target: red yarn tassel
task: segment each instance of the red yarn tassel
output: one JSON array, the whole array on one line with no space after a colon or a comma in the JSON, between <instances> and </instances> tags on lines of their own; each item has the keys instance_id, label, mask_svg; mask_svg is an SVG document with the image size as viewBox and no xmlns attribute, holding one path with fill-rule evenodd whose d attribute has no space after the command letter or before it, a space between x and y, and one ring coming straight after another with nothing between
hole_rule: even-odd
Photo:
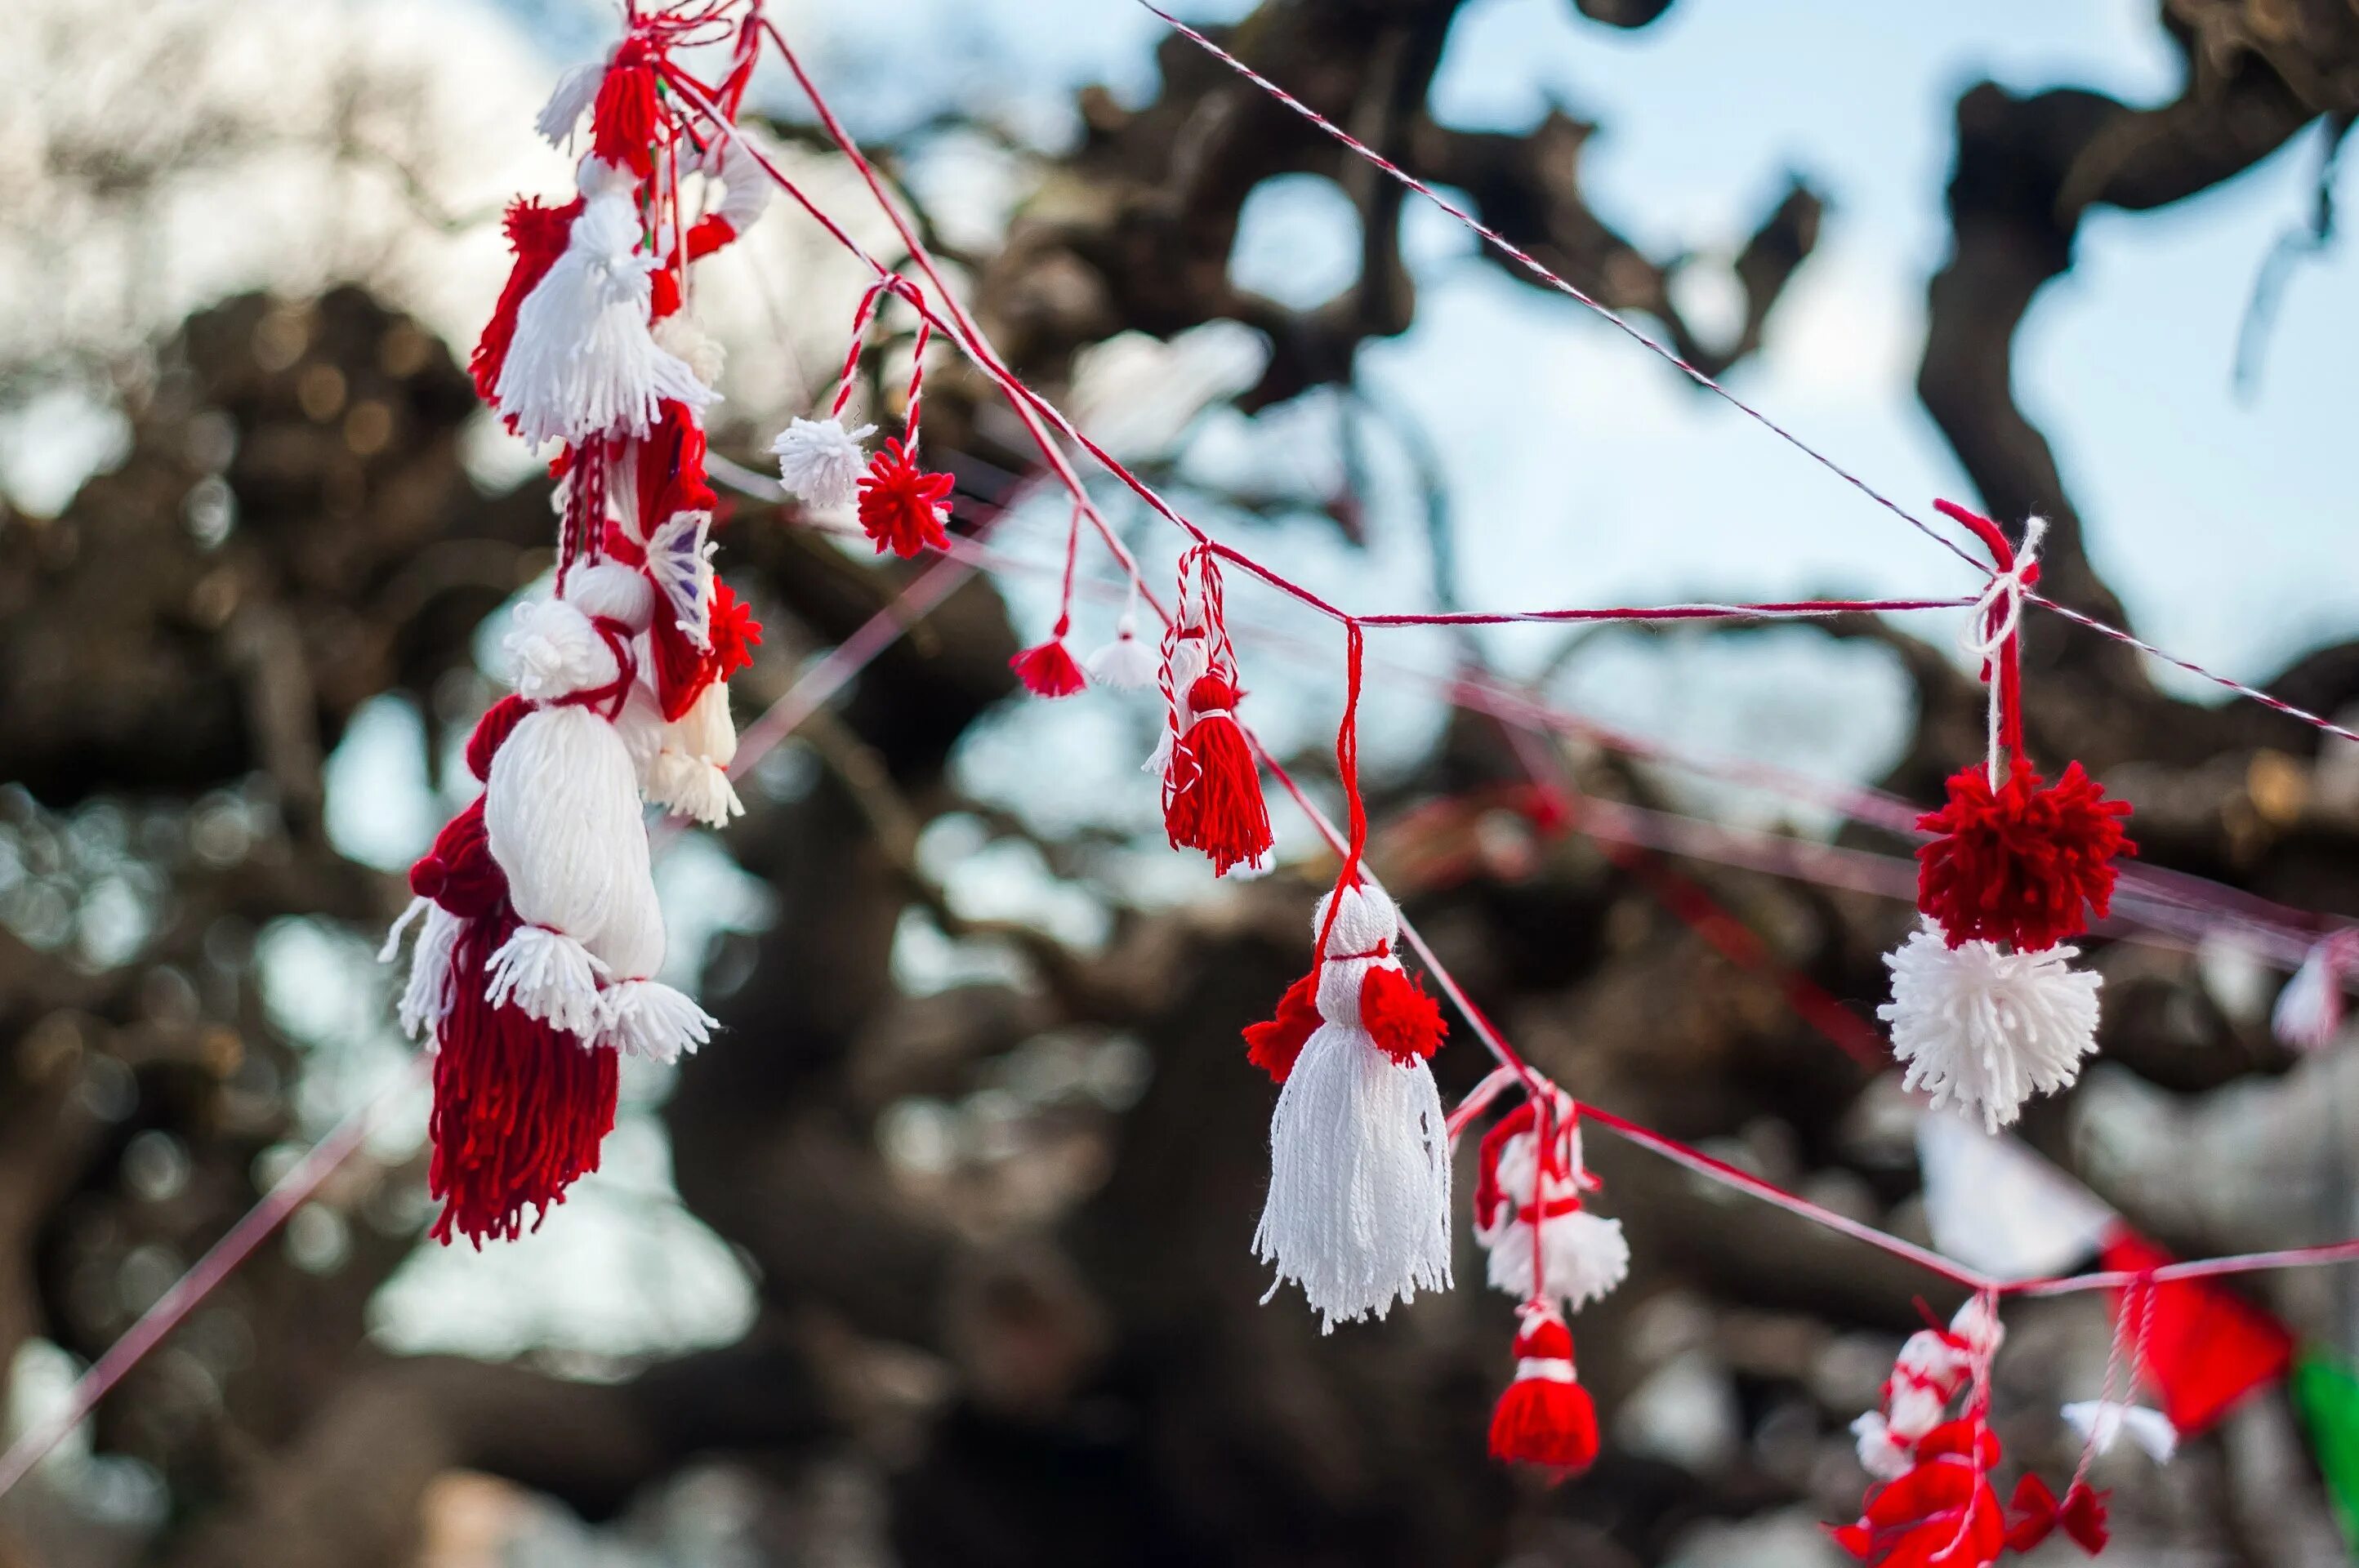
<instances>
[{"instance_id":1,"label":"red yarn tassel","mask_svg":"<svg viewBox=\"0 0 2359 1568\"><path fill-rule=\"evenodd\" d=\"M1187 696L1193 721L1175 745L1166 778L1165 812L1168 839L1174 848L1192 848L1212 859L1216 875L1224 875L1236 864L1258 861L1272 848L1272 834L1254 755L1230 710L1235 699L1232 686L1217 675L1198 678Z\"/></svg>"},{"instance_id":2,"label":"red yarn tassel","mask_svg":"<svg viewBox=\"0 0 2359 1568\"><path fill-rule=\"evenodd\" d=\"M573 221L584 205L579 197L563 206L551 208L535 200L516 199L506 210L504 227L515 260L511 274L469 359L470 374L483 401L495 406L495 390L512 342L519 307L567 247Z\"/></svg>"},{"instance_id":3,"label":"red yarn tassel","mask_svg":"<svg viewBox=\"0 0 2359 1568\"><path fill-rule=\"evenodd\" d=\"M1371 968L1362 981L1361 1019L1378 1048L1404 1066L1430 1057L1446 1038L1447 1028L1437 1001L1417 980L1402 971L1379 966Z\"/></svg>"},{"instance_id":4,"label":"red yarn tassel","mask_svg":"<svg viewBox=\"0 0 2359 1568\"><path fill-rule=\"evenodd\" d=\"M1547 1307L1527 1306L1514 1347L1519 1361L1516 1376L1496 1404L1488 1437L1491 1454L1503 1462L1527 1465L1551 1473L1551 1479L1561 1480L1585 1470L1596 1460L1600 1447L1596 1418L1591 1395L1573 1377L1571 1336L1561 1318Z\"/></svg>"},{"instance_id":5,"label":"red yarn tassel","mask_svg":"<svg viewBox=\"0 0 2359 1568\"><path fill-rule=\"evenodd\" d=\"M656 70L646 42L635 37L626 38L618 49L602 82L592 111L594 157L618 167L626 167L644 179L654 172L654 148L661 110L658 94Z\"/></svg>"},{"instance_id":6,"label":"red yarn tassel","mask_svg":"<svg viewBox=\"0 0 2359 1568\"><path fill-rule=\"evenodd\" d=\"M487 958L516 927L512 917L471 922L454 955L456 1004L442 1026L434 1067L429 1192L445 1205L430 1234L444 1245L462 1234L479 1248L486 1238L513 1239L525 1233L525 1210L533 1210L533 1228L576 1179L598 1167L602 1141L614 1125L619 1068L614 1050L588 1048L510 1005L494 1007L484 1000Z\"/></svg>"},{"instance_id":7,"label":"red yarn tassel","mask_svg":"<svg viewBox=\"0 0 2359 1568\"><path fill-rule=\"evenodd\" d=\"M1055 699L1077 694L1087 687L1083 674L1060 640L1053 640L1020 652L1010 659L1010 665L1027 689L1038 697Z\"/></svg>"},{"instance_id":8,"label":"red yarn tassel","mask_svg":"<svg viewBox=\"0 0 2359 1568\"><path fill-rule=\"evenodd\" d=\"M1919 818L1919 828L1940 836L1919 848L1919 907L1940 925L1952 948L1975 939L2009 943L2021 951L2042 950L2086 930L2085 910L2101 919L2107 914L2115 876L2114 857L2137 852L2122 827L2132 808L2126 802L2108 799L2076 761L2049 786L2018 756L1995 791L1981 765L1969 765L1949 779L1947 805Z\"/></svg>"},{"instance_id":9,"label":"red yarn tassel","mask_svg":"<svg viewBox=\"0 0 2359 1568\"><path fill-rule=\"evenodd\" d=\"M914 557L925 548L946 549L949 541L943 526L955 481L950 474L922 470L898 439L888 438L871 461L869 472L859 480L858 517L880 555L888 548L903 558Z\"/></svg>"},{"instance_id":10,"label":"red yarn tassel","mask_svg":"<svg viewBox=\"0 0 2359 1568\"><path fill-rule=\"evenodd\" d=\"M1248 1025L1244 1032L1249 1061L1280 1085L1286 1081L1301 1050L1322 1022L1316 1004L1319 973L1315 968L1293 983L1282 996L1273 1020Z\"/></svg>"}]
</instances>

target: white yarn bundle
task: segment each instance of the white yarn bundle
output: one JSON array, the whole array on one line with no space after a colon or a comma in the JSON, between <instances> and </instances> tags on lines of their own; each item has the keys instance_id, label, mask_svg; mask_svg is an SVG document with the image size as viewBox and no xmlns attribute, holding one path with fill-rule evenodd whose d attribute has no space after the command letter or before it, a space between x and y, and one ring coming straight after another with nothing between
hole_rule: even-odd
<instances>
[{"instance_id":1,"label":"white yarn bundle","mask_svg":"<svg viewBox=\"0 0 2359 1568\"><path fill-rule=\"evenodd\" d=\"M1610 1292L1626 1279L1631 1254L1619 1221L1580 1208L1563 1213L1547 1213L1544 1206L1579 1196L1586 1185L1577 1123L1568 1102L1556 1121L1560 1172L1539 1180L1537 1133L1526 1130L1506 1140L1497 1155L1496 1180L1506 1201L1486 1227L1478 1214L1475 1238L1488 1252L1488 1284L1521 1302L1540 1294L1560 1302L1567 1314ZM1533 1289L1534 1241L1531 1224L1520 1217L1535 1206L1536 1182L1543 1214L1539 1238L1542 1290Z\"/></svg>"},{"instance_id":2,"label":"white yarn bundle","mask_svg":"<svg viewBox=\"0 0 2359 1568\"><path fill-rule=\"evenodd\" d=\"M1361 981L1374 967L1400 968L1396 958L1361 957L1397 939L1397 912L1381 890L1365 885L1347 891L1327 939L1316 1000L1322 1022L1305 1044L1285 1082L1271 1124L1272 1174L1267 1201L1254 1243L1256 1257L1277 1267L1271 1295L1288 1279L1299 1283L1328 1333L1337 1322L1385 1315L1395 1301L1451 1286L1448 1135L1438 1091L1427 1064L1401 1065L1376 1046L1360 1020ZM1328 901L1322 900L1312 931L1322 927Z\"/></svg>"},{"instance_id":3,"label":"white yarn bundle","mask_svg":"<svg viewBox=\"0 0 2359 1568\"><path fill-rule=\"evenodd\" d=\"M797 417L776 438L770 449L777 456L782 485L791 494L813 508L836 509L851 505L856 498L858 481L868 469L868 457L861 443L875 432L873 423L848 431L839 417L832 416L819 420Z\"/></svg>"},{"instance_id":4,"label":"white yarn bundle","mask_svg":"<svg viewBox=\"0 0 2359 1568\"><path fill-rule=\"evenodd\" d=\"M2060 946L2030 952L2008 952L1987 941L1971 940L1952 948L1930 919L1884 960L1894 975L1894 998L1877 1011L1890 1026L1896 1056L1907 1065L1906 1087L1929 1092L1934 1109L1953 1106L1980 1113L1990 1132L2013 1122L2032 1094L2053 1092L2075 1081L2082 1059L2094 1051L2101 977L2069 968L2078 949Z\"/></svg>"},{"instance_id":5,"label":"white yarn bundle","mask_svg":"<svg viewBox=\"0 0 2359 1568\"><path fill-rule=\"evenodd\" d=\"M433 1044L438 1025L449 1013L455 1000L454 957L462 922L432 900L416 896L390 929L377 957L381 964L397 960L403 933L415 921L422 921L412 952L410 971L397 1008L400 1026L408 1037Z\"/></svg>"},{"instance_id":6,"label":"white yarn bundle","mask_svg":"<svg viewBox=\"0 0 2359 1568\"><path fill-rule=\"evenodd\" d=\"M642 232L630 174L593 157L582 160L579 179L585 204L571 228L567 248L519 306L514 335L495 388L495 402L528 443L560 439L571 443L607 434L646 435L667 398L701 409L715 398L685 361L658 345L650 327L651 276L658 263L639 248Z\"/></svg>"},{"instance_id":7,"label":"white yarn bundle","mask_svg":"<svg viewBox=\"0 0 2359 1568\"><path fill-rule=\"evenodd\" d=\"M1140 690L1154 685L1158 672L1156 653L1136 636L1135 611L1126 610L1118 624L1114 638L1092 654L1086 663L1086 672L1092 683L1116 690Z\"/></svg>"},{"instance_id":8,"label":"white yarn bundle","mask_svg":"<svg viewBox=\"0 0 2359 1568\"><path fill-rule=\"evenodd\" d=\"M638 572L610 563L576 568L568 584L568 598L525 606L508 643L521 670L534 673L530 697L544 704L519 720L494 760L486 789L485 821L489 848L507 879L510 899L523 925L491 958L488 995L585 1039L666 1059L707 1039L712 1023L693 1002L651 978L664 959L665 935L640 807L638 773L625 737L600 708L560 699L619 682L624 672L589 616L609 616L634 635L644 633L653 611L653 593ZM585 631L600 657L576 656Z\"/></svg>"}]
</instances>

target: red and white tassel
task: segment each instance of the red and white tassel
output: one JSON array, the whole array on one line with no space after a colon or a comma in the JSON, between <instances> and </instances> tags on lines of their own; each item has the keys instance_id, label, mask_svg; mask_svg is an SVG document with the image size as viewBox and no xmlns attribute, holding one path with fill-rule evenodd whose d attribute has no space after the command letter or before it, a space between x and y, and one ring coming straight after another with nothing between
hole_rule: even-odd
<instances>
[{"instance_id":1,"label":"red and white tassel","mask_svg":"<svg viewBox=\"0 0 2359 1568\"><path fill-rule=\"evenodd\" d=\"M560 440L572 444L609 434L647 435L667 399L701 409L715 397L684 361L658 345L652 331L650 276L659 262L641 248L642 230L632 174L593 157L581 166L582 209L571 224L566 247L520 302L495 389L497 405L517 433L529 443Z\"/></svg>"},{"instance_id":2,"label":"red and white tassel","mask_svg":"<svg viewBox=\"0 0 2359 1568\"><path fill-rule=\"evenodd\" d=\"M1563 1318L1545 1303L1532 1303L1523 1308L1513 1348L1516 1360L1516 1375L1496 1403L1489 1433L1489 1452L1499 1461L1533 1466L1561 1481L1593 1465L1600 1449L1594 1403L1575 1375L1572 1338Z\"/></svg>"},{"instance_id":3,"label":"red and white tassel","mask_svg":"<svg viewBox=\"0 0 2359 1568\"><path fill-rule=\"evenodd\" d=\"M1991 521L1944 501L1939 509L1973 532L1992 552L1995 569L1969 624L1969 649L1980 657L1990 695L1987 756L1949 781L1947 805L1918 821L1934 838L1920 849L1919 903L1925 923L1885 960L1893 976L1893 1000L1881 1007L1909 1088L1928 1092L1935 1108L1956 1107L1995 1131L2017 1119L2028 1098L2069 1087L2097 1043L2099 977L2069 967L2078 950L2058 945L2108 912L2116 857L2136 853L2122 827L2130 806L2112 799L2073 762L2053 785L2044 784L2024 757L2019 637L2024 598L2038 579L2037 548L2046 524L2030 518L2019 551Z\"/></svg>"},{"instance_id":4,"label":"red and white tassel","mask_svg":"<svg viewBox=\"0 0 2359 1568\"><path fill-rule=\"evenodd\" d=\"M1277 1270L1271 1294L1288 1280L1299 1283L1327 1332L1337 1323L1385 1315L1395 1302L1451 1286L1449 1149L1440 1097L1426 1058L1439 1040L1439 1014L1423 1033L1375 1034L1363 1012L1370 979L1382 973L1407 984L1393 949L1398 917L1388 896L1364 882L1323 899L1312 930L1326 936L1313 987L1318 1022L1288 1062L1271 1128L1272 1172L1268 1197L1254 1242L1256 1255Z\"/></svg>"},{"instance_id":5,"label":"red and white tassel","mask_svg":"<svg viewBox=\"0 0 2359 1568\"><path fill-rule=\"evenodd\" d=\"M1479 1152L1473 1234L1488 1254L1487 1280L1491 1286L1520 1301L1545 1298L1571 1313L1615 1289L1626 1278L1631 1254L1619 1221L1590 1212L1583 1198L1600 1184L1582 1164L1577 1108L1569 1096L1551 1090L1548 1158L1543 1168L1538 1108L1528 1099L1491 1129ZM1535 1285L1536 1260L1541 1278Z\"/></svg>"}]
</instances>

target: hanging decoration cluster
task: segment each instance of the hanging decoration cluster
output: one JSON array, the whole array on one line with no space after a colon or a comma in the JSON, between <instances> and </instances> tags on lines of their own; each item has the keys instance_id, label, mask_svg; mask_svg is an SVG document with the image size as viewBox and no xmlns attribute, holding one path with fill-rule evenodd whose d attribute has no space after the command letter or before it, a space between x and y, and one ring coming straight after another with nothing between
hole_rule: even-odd
<instances>
[{"instance_id":1,"label":"hanging decoration cluster","mask_svg":"<svg viewBox=\"0 0 2359 1568\"><path fill-rule=\"evenodd\" d=\"M717 827L743 810L726 772L736 749L726 685L762 634L747 608L713 572L702 412L714 401L718 355L689 312L690 266L741 236L761 214L772 187L743 133L691 129L683 97L734 114L752 70L759 35L750 21L735 30L723 80L697 81L673 57L690 44L733 41L714 21L639 14L609 58L566 74L538 122L552 146L580 147L574 198L560 206L519 199L506 218L515 265L469 362L476 388L516 436L554 451L559 521L553 592L519 607L505 643L516 687L478 723L466 759L484 788L410 871L414 901L388 944L418 923L400 1022L434 1049L431 1191L442 1204L435 1238L514 1238L595 1167L615 1111L620 1055L669 1061L708 1042L714 1023L690 997L657 979L667 951L642 803Z\"/></svg>"},{"instance_id":2,"label":"hanging decoration cluster","mask_svg":"<svg viewBox=\"0 0 2359 1568\"><path fill-rule=\"evenodd\" d=\"M1918 827L1935 836L1919 850L1920 928L1885 960L1893 976L1893 1000L1880 1008L1910 1088L1927 1091L1936 1109L1952 1106L1981 1118L1991 1131L2014 1121L2029 1098L2068 1087L2096 1045L2100 977L2071 967L2078 949L2060 945L2108 914L2117 857L2136 852L2122 827L2130 806L2107 797L2074 761L2052 784L2035 773L2026 752L2022 725L2020 632L2024 597L2038 579L2037 547L2046 524L2031 518L2019 552L1991 521L1945 501L1940 509L1974 532L1992 552L1996 570L1974 613L1970 634L1989 693L1988 755L1949 779L1946 806L1919 818Z\"/></svg>"}]
</instances>

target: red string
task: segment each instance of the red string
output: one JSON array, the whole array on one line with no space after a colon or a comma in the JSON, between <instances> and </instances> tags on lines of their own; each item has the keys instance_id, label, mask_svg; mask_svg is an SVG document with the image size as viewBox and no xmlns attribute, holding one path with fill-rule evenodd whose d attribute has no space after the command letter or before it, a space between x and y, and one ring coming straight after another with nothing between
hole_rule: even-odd
<instances>
[{"instance_id":1,"label":"red string","mask_svg":"<svg viewBox=\"0 0 2359 1568\"><path fill-rule=\"evenodd\" d=\"M1338 730L1335 751L1339 781L1346 797L1348 834L1336 882L1321 926L1315 949L1314 968L1324 964L1328 937L1338 917L1345 892L1358 885L1367 831L1367 820L1358 776L1357 712L1362 685L1364 634L1356 622L1347 622L1347 688L1343 716Z\"/></svg>"}]
</instances>

